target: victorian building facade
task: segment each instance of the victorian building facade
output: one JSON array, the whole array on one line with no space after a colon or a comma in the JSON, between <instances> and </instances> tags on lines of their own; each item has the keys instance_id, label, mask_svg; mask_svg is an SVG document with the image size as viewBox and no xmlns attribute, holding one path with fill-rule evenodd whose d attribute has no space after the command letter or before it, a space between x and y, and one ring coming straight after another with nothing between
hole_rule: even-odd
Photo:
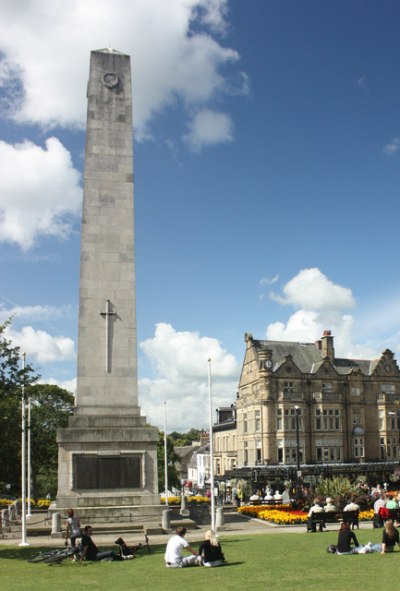
<instances>
[{"instance_id":1,"label":"victorian building facade","mask_svg":"<svg viewBox=\"0 0 400 591\"><path fill-rule=\"evenodd\" d=\"M371 360L344 359L335 356L334 339L330 331L325 331L321 339L315 343L285 342L253 339L251 334L245 334L246 350L236 401L237 425L236 432L237 468L264 466L317 465L361 464L368 462L385 463L399 460L399 436L400 370L391 350L384 351L379 359Z\"/></svg>"}]
</instances>

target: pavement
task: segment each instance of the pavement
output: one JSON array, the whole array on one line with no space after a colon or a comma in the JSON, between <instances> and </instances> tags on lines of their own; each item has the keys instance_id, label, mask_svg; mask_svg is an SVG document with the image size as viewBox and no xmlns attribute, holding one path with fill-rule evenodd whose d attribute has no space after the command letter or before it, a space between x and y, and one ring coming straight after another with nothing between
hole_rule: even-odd
<instances>
[{"instance_id":1,"label":"pavement","mask_svg":"<svg viewBox=\"0 0 400 591\"><path fill-rule=\"evenodd\" d=\"M305 533L306 525L280 526L257 519L248 517L234 511L224 512L224 525L218 529L218 533L221 538L228 536L255 535L269 535L287 533ZM49 535L29 536L28 528L27 541L31 547L63 547L63 540L59 537L53 537ZM103 533L96 536L96 530L94 526L93 539L97 546L112 546L115 539L119 537L118 532ZM0 546L7 545L18 545L22 542L21 530L9 532L3 532L4 538L0 538ZM197 542L204 539L204 532L210 528L210 524L200 525L195 529L188 531L185 537L189 542ZM168 533L149 536L150 546L154 545L165 544L173 531ZM139 534L126 534L121 534L127 544L143 542L143 536ZM360 529L372 529L372 522L360 522ZM327 531L338 531L338 524L327 524ZM318 533L314 535L324 535Z\"/></svg>"}]
</instances>

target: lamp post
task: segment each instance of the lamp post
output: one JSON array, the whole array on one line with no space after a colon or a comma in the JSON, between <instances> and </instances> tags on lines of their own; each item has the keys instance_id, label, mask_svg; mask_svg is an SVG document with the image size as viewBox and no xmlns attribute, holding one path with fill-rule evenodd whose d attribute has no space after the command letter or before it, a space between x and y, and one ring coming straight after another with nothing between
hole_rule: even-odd
<instances>
[{"instance_id":1,"label":"lamp post","mask_svg":"<svg viewBox=\"0 0 400 591\"><path fill-rule=\"evenodd\" d=\"M295 407L295 415L296 437L296 482L297 498L300 498L300 480L301 476L300 465L300 445L299 426L299 422L300 408L297 404Z\"/></svg>"}]
</instances>

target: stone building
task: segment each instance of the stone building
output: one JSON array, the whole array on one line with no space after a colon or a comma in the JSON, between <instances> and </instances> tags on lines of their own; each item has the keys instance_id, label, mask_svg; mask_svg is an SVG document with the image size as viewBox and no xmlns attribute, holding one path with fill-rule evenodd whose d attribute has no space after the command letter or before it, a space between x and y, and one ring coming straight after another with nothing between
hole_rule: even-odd
<instances>
[{"instance_id":1,"label":"stone building","mask_svg":"<svg viewBox=\"0 0 400 591\"><path fill-rule=\"evenodd\" d=\"M213 426L214 452L214 474L218 477L226 472L235 468L237 463L237 436L236 413L236 408L234 404L229 407L223 407L217 408L217 421Z\"/></svg>"},{"instance_id":2,"label":"stone building","mask_svg":"<svg viewBox=\"0 0 400 591\"><path fill-rule=\"evenodd\" d=\"M298 451L302 470L307 466L330 466L333 472L343 472L351 463L353 472L361 471L356 466L371 464L375 470L392 471L399 459L399 435L400 371L392 352L386 349L378 360L343 359L335 356L334 339L330 331L325 331L321 339L315 343L284 342L253 339L251 334L245 334L246 350L237 396L237 473L257 474L252 467L263 467L266 477L269 467L296 467Z\"/></svg>"}]
</instances>

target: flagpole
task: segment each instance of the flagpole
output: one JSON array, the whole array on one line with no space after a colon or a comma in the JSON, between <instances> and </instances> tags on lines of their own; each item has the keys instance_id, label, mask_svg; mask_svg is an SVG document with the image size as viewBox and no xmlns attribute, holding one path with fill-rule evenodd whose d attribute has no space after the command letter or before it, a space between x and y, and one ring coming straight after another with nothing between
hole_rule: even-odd
<instances>
[{"instance_id":1,"label":"flagpole","mask_svg":"<svg viewBox=\"0 0 400 591\"><path fill-rule=\"evenodd\" d=\"M28 400L28 406L27 404L28 411L27 434L27 512L26 517L29 518L31 517L31 399L29 395Z\"/></svg>"},{"instance_id":2,"label":"flagpole","mask_svg":"<svg viewBox=\"0 0 400 591\"><path fill-rule=\"evenodd\" d=\"M169 505L168 494L168 465L167 446L167 442L166 411L167 405L165 400L164 403L164 466L165 488L165 504L168 508Z\"/></svg>"},{"instance_id":3,"label":"flagpole","mask_svg":"<svg viewBox=\"0 0 400 591\"><path fill-rule=\"evenodd\" d=\"M214 483L213 450L213 423L212 419L213 415L212 410L212 390L211 367L211 359L208 359L208 377L209 399L209 438L210 460L210 476L211 498L211 528L214 533L215 531L215 506Z\"/></svg>"},{"instance_id":4,"label":"flagpole","mask_svg":"<svg viewBox=\"0 0 400 591\"><path fill-rule=\"evenodd\" d=\"M25 390L25 371L23 371L23 379L21 388L22 390L21 415L21 480L22 514L21 518L22 532L22 539L19 546L28 546L26 531L26 432L25 434L26 426L26 413ZM25 362L26 354L23 352L22 363L22 369L25 370Z\"/></svg>"}]
</instances>

